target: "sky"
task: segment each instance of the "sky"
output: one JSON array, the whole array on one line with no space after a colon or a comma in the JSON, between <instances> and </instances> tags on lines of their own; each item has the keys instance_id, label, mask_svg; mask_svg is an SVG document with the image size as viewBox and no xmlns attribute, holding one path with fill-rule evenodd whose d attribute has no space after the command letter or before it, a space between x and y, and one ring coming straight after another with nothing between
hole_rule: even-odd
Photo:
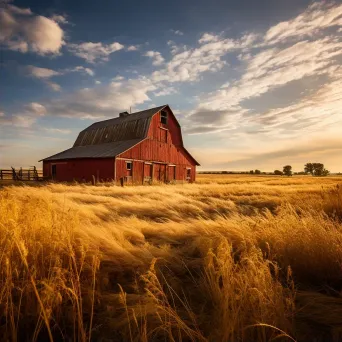
<instances>
[{"instance_id":1,"label":"sky","mask_svg":"<svg viewBox=\"0 0 342 342\"><path fill-rule=\"evenodd\" d=\"M240 171L254 169L272 171L288 164L293 166L294 171L302 171L306 162L322 162L330 172L342 172L342 1L270 0L175 0L170 2L158 1L52 0L12 1L0 0L0 167L40 165L39 160L71 147L80 131L94 122L115 117L122 111L137 111L169 103L182 128L184 144L201 165L200 170L231 170Z\"/></svg>"}]
</instances>

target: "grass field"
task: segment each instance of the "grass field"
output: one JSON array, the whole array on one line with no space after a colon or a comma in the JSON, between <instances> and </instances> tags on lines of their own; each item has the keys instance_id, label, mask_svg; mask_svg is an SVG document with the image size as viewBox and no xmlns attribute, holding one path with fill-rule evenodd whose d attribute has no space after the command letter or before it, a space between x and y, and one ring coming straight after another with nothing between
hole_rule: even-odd
<instances>
[{"instance_id":1,"label":"grass field","mask_svg":"<svg viewBox=\"0 0 342 342\"><path fill-rule=\"evenodd\" d=\"M342 178L282 177L211 175L199 175L196 184L126 187L50 184L33 187L23 186L6 186L0 190L0 335L4 341L218 341L269 341L276 338L281 341L342 341Z\"/></svg>"}]
</instances>

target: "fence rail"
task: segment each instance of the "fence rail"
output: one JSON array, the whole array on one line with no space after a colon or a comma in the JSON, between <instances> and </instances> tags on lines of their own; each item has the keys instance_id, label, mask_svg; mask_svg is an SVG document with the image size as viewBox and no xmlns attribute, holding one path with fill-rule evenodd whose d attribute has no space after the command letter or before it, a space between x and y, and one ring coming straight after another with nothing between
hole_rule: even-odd
<instances>
[{"instance_id":1,"label":"fence rail","mask_svg":"<svg viewBox=\"0 0 342 342\"><path fill-rule=\"evenodd\" d=\"M26 181L38 181L43 180L43 174L42 170L37 170L35 166L25 169L22 168L16 169L12 166L11 169L0 169L0 180L5 180Z\"/></svg>"}]
</instances>

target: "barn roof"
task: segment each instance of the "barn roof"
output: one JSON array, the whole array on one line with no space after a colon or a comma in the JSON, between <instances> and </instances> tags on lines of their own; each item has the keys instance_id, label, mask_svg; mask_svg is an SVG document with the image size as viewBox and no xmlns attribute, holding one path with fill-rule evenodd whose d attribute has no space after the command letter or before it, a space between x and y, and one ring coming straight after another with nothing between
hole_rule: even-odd
<instances>
[{"instance_id":1,"label":"barn roof","mask_svg":"<svg viewBox=\"0 0 342 342\"><path fill-rule=\"evenodd\" d=\"M166 105L148 109L130 114L124 117L119 117L94 123L80 132L72 148L41 160L59 160L66 159L89 158L103 158L114 157L132 147L146 138L150 124L150 120L152 116L167 106Z\"/></svg>"},{"instance_id":2,"label":"barn roof","mask_svg":"<svg viewBox=\"0 0 342 342\"><path fill-rule=\"evenodd\" d=\"M168 105L161 106L133 113L126 116L115 118L94 123L80 132L72 148L66 150L44 159L46 161L85 158L106 158L115 157L136 145L147 137L151 119L156 113L168 106ZM184 147L182 146L185 151L194 161L198 165L198 163Z\"/></svg>"},{"instance_id":3,"label":"barn roof","mask_svg":"<svg viewBox=\"0 0 342 342\"><path fill-rule=\"evenodd\" d=\"M144 139L131 139L133 140L128 140L102 144L83 146L76 146L54 155L44 159L45 161L58 160L74 159L83 158L105 158L114 157L130 148L134 146Z\"/></svg>"},{"instance_id":4,"label":"barn roof","mask_svg":"<svg viewBox=\"0 0 342 342\"><path fill-rule=\"evenodd\" d=\"M119 141L143 138L147 137L151 117L158 112L167 106L167 105L157 107L134 113L128 115L123 117L119 117L94 123L82 131L78 136L73 146L82 146L100 144Z\"/></svg>"}]
</instances>

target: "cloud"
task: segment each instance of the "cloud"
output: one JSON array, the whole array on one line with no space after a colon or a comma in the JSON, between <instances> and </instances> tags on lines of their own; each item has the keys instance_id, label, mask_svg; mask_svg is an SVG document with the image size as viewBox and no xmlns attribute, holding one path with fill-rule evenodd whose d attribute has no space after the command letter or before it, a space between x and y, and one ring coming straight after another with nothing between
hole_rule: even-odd
<instances>
[{"instance_id":1,"label":"cloud","mask_svg":"<svg viewBox=\"0 0 342 342\"><path fill-rule=\"evenodd\" d=\"M222 84L220 88L222 89L227 88L229 87L231 83L229 82L225 82L227 83Z\"/></svg>"},{"instance_id":2,"label":"cloud","mask_svg":"<svg viewBox=\"0 0 342 342\"><path fill-rule=\"evenodd\" d=\"M206 72L218 72L225 66L229 64L222 58L228 53L252 47L258 36L255 34L248 34L236 40L228 38L224 38L220 36L206 33L199 39L200 46L196 48L190 48L186 46L177 46L173 41L169 41L168 44L171 48L172 58L169 62L165 63L165 68L156 71L152 74L152 78L155 82L159 82L163 81L172 83L177 82L195 82L200 80L202 74ZM153 55L151 52L151 58Z\"/></svg>"},{"instance_id":3,"label":"cloud","mask_svg":"<svg viewBox=\"0 0 342 342\"><path fill-rule=\"evenodd\" d=\"M342 68L333 82L324 84L315 92L303 98L296 103L286 107L278 108L255 114L249 118L250 122L259 124L263 126L269 126L280 131L300 131L301 134L306 131L319 131L332 125L341 124L342 120L340 116L340 109L342 105L342 83L341 79L342 73Z\"/></svg>"},{"instance_id":4,"label":"cloud","mask_svg":"<svg viewBox=\"0 0 342 342\"><path fill-rule=\"evenodd\" d=\"M42 68L31 65L30 65L26 67L26 69L27 75L41 80L51 89L54 91L61 91L61 86L56 83L50 80L50 78L55 76L59 76L63 74L63 72L50 69L46 68Z\"/></svg>"},{"instance_id":5,"label":"cloud","mask_svg":"<svg viewBox=\"0 0 342 342\"><path fill-rule=\"evenodd\" d=\"M42 129L48 132L54 133L65 134L69 134L73 131L66 129L51 128L47 128L45 127Z\"/></svg>"},{"instance_id":6,"label":"cloud","mask_svg":"<svg viewBox=\"0 0 342 342\"><path fill-rule=\"evenodd\" d=\"M55 14L50 18L54 21L58 23L64 24L68 24L69 23L67 19L67 16L65 15L59 15Z\"/></svg>"},{"instance_id":7,"label":"cloud","mask_svg":"<svg viewBox=\"0 0 342 342\"><path fill-rule=\"evenodd\" d=\"M119 75L118 75L111 80L114 82L116 82L124 80L124 77Z\"/></svg>"},{"instance_id":8,"label":"cloud","mask_svg":"<svg viewBox=\"0 0 342 342\"><path fill-rule=\"evenodd\" d=\"M138 45L132 45L127 47L127 51L136 51L140 48L139 47Z\"/></svg>"},{"instance_id":9,"label":"cloud","mask_svg":"<svg viewBox=\"0 0 342 342\"><path fill-rule=\"evenodd\" d=\"M156 66L158 66L164 63L164 59L161 55L160 52L154 51L149 51L145 53L144 56L149 57L154 60L153 61L152 64Z\"/></svg>"},{"instance_id":10,"label":"cloud","mask_svg":"<svg viewBox=\"0 0 342 342\"><path fill-rule=\"evenodd\" d=\"M174 33L176 35L182 36L185 34L183 32L179 30L175 30L171 29L170 32Z\"/></svg>"},{"instance_id":11,"label":"cloud","mask_svg":"<svg viewBox=\"0 0 342 342\"><path fill-rule=\"evenodd\" d=\"M163 96L170 95L178 93L178 91L173 87L163 87L165 88L161 88L163 89L159 91L154 93L155 96L160 97L158 96Z\"/></svg>"},{"instance_id":12,"label":"cloud","mask_svg":"<svg viewBox=\"0 0 342 342\"><path fill-rule=\"evenodd\" d=\"M338 66L334 58L342 53L342 43L334 38L327 37L316 41L302 41L283 49L276 48L263 50L257 54L249 61L245 72L239 80L226 89L220 89L206 99L206 106L215 109L229 108L238 105L244 100L259 96L276 87L282 86L292 81L301 79L308 76L325 74L333 76Z\"/></svg>"},{"instance_id":13,"label":"cloud","mask_svg":"<svg viewBox=\"0 0 342 342\"><path fill-rule=\"evenodd\" d=\"M14 14L21 15L33 15L33 14L30 8L20 8L16 6L9 4L7 4L7 8L6 9L10 12Z\"/></svg>"},{"instance_id":14,"label":"cloud","mask_svg":"<svg viewBox=\"0 0 342 342\"><path fill-rule=\"evenodd\" d=\"M45 106L36 102L32 102L26 105L21 113L17 113L10 115L5 115L2 111L0 114L0 126L13 126L17 127L26 128L30 127L36 122L38 118L44 116L47 112Z\"/></svg>"},{"instance_id":15,"label":"cloud","mask_svg":"<svg viewBox=\"0 0 342 342\"><path fill-rule=\"evenodd\" d=\"M97 43L89 42L78 44L68 44L68 48L69 52L81 58L85 59L88 63L104 62L108 61L111 54L124 48L124 45L117 42L114 42L110 44L104 44L100 42Z\"/></svg>"},{"instance_id":16,"label":"cloud","mask_svg":"<svg viewBox=\"0 0 342 342\"><path fill-rule=\"evenodd\" d=\"M31 127L36 121L36 118L28 115L14 115L12 118L12 122L13 126L15 126L25 128Z\"/></svg>"},{"instance_id":17,"label":"cloud","mask_svg":"<svg viewBox=\"0 0 342 342\"><path fill-rule=\"evenodd\" d=\"M37 67L32 65L30 65L25 68L30 76L41 79L46 79L50 78L54 76L62 75L62 73L61 72L46 68Z\"/></svg>"},{"instance_id":18,"label":"cloud","mask_svg":"<svg viewBox=\"0 0 342 342\"><path fill-rule=\"evenodd\" d=\"M318 36L316 34L321 34L323 30L333 27L342 26L342 5L335 5L332 1L331 3L323 2L314 2L306 11L295 18L291 20L282 22L270 28L265 35L265 42L269 44L274 44L288 40L292 38L301 38Z\"/></svg>"},{"instance_id":19,"label":"cloud","mask_svg":"<svg viewBox=\"0 0 342 342\"><path fill-rule=\"evenodd\" d=\"M218 41L219 39L220 38L216 35L211 34L207 33L204 33L201 38L200 38L198 42L201 44L205 43L214 42Z\"/></svg>"},{"instance_id":20,"label":"cloud","mask_svg":"<svg viewBox=\"0 0 342 342\"><path fill-rule=\"evenodd\" d=\"M60 85L54 82L50 81L48 81L44 82L49 86L47 87L51 87L49 88L56 92L60 92L62 89Z\"/></svg>"},{"instance_id":21,"label":"cloud","mask_svg":"<svg viewBox=\"0 0 342 342\"><path fill-rule=\"evenodd\" d=\"M197 134L216 133L235 130L240 125L242 113L247 112L240 107L234 109L226 110L215 110L207 109L203 107L198 107L195 112L193 112L185 118L184 122L185 124L184 132L188 134Z\"/></svg>"},{"instance_id":22,"label":"cloud","mask_svg":"<svg viewBox=\"0 0 342 342\"><path fill-rule=\"evenodd\" d=\"M91 76L94 76L95 74L95 72L91 69L86 67L80 66L78 66L72 69L69 69L70 72L83 72Z\"/></svg>"},{"instance_id":23,"label":"cloud","mask_svg":"<svg viewBox=\"0 0 342 342\"><path fill-rule=\"evenodd\" d=\"M307 142L302 142L294 144L289 143L289 146L285 148L272 148L268 151L255 153L255 151L248 153L242 158L237 155L231 156L226 155L226 161L222 160L219 163L212 159L213 166L231 170L237 169L241 170L248 169L260 168L263 170L271 171L282 168L282 166L288 164L292 165L295 171L302 171L304 168L304 164L311 161L324 163L329 170L331 164L333 166L333 161L337 159L342 160L341 156L342 148L342 138L334 138L332 139L317 139L309 143ZM335 169L334 171L340 171Z\"/></svg>"},{"instance_id":24,"label":"cloud","mask_svg":"<svg viewBox=\"0 0 342 342\"><path fill-rule=\"evenodd\" d=\"M29 8L22 8L9 4L0 4L0 44L4 46L8 49L25 53L29 51L42 55L51 54L58 54L64 43L64 33L61 27L53 20L43 16L35 15Z\"/></svg>"},{"instance_id":25,"label":"cloud","mask_svg":"<svg viewBox=\"0 0 342 342\"><path fill-rule=\"evenodd\" d=\"M60 85L55 82L51 81L50 78L64 75L68 73L75 72L82 72L92 76L96 75L92 69L81 66L77 66L73 68L67 69L63 69L58 71L46 68L37 67L32 65L30 65L25 67L27 75L41 80L51 89L58 92L62 90L61 89Z\"/></svg>"},{"instance_id":26,"label":"cloud","mask_svg":"<svg viewBox=\"0 0 342 342\"><path fill-rule=\"evenodd\" d=\"M30 114L26 115L15 114L15 115L0 117L0 128L4 128L5 130L5 126L13 126L21 128L26 128L30 127L35 123L37 119L35 116L31 115Z\"/></svg>"},{"instance_id":27,"label":"cloud","mask_svg":"<svg viewBox=\"0 0 342 342\"><path fill-rule=\"evenodd\" d=\"M42 105L38 103L34 102L31 103L26 106L26 107L28 111L39 116L44 116L46 113L46 108Z\"/></svg>"},{"instance_id":28,"label":"cloud","mask_svg":"<svg viewBox=\"0 0 342 342\"><path fill-rule=\"evenodd\" d=\"M271 136L281 135L291 137L295 136L298 130L307 130L311 132L337 121L339 117L337 108L341 105L338 96L342 96L340 78L342 74L341 60L342 52L342 37L336 34L342 11L342 6L322 5L312 5L302 14L290 21L270 28L265 35L251 33L242 37L235 45L242 47L244 57L239 58L243 61L241 77L236 80L229 81L213 92L202 96L197 108L191 112L192 131L197 132L208 131L217 132L217 127L212 124L204 123L200 113L206 111L212 113L239 110L235 116L224 116L223 127L238 122L237 134L244 130ZM246 100L253 99L263 101L263 96L276 88L283 89L287 84L314 76L324 78L328 80L317 91L307 96L301 97L289 106L258 112L246 106ZM222 44L222 38L209 34L204 34L200 40L202 45L215 44ZM310 37L305 34L308 17L314 20L312 30L316 33ZM279 39L277 46L269 46L276 38ZM285 44L281 44L285 39L290 40ZM264 130L265 127L272 127L272 130ZM204 125L207 129L202 129L200 125ZM297 29L293 30L292 23ZM330 30L326 31L327 26Z\"/></svg>"},{"instance_id":29,"label":"cloud","mask_svg":"<svg viewBox=\"0 0 342 342\"><path fill-rule=\"evenodd\" d=\"M156 88L148 78L141 77L137 79L119 80L114 81L107 85L99 86L92 88L85 88L75 92L43 103L49 115L73 118L90 119L96 119L117 116L119 112L127 110L130 108L144 103L150 101L148 93L154 91Z\"/></svg>"},{"instance_id":30,"label":"cloud","mask_svg":"<svg viewBox=\"0 0 342 342\"><path fill-rule=\"evenodd\" d=\"M101 81L97 80L96 79L95 84L99 85L100 83L101 85Z\"/></svg>"}]
</instances>

